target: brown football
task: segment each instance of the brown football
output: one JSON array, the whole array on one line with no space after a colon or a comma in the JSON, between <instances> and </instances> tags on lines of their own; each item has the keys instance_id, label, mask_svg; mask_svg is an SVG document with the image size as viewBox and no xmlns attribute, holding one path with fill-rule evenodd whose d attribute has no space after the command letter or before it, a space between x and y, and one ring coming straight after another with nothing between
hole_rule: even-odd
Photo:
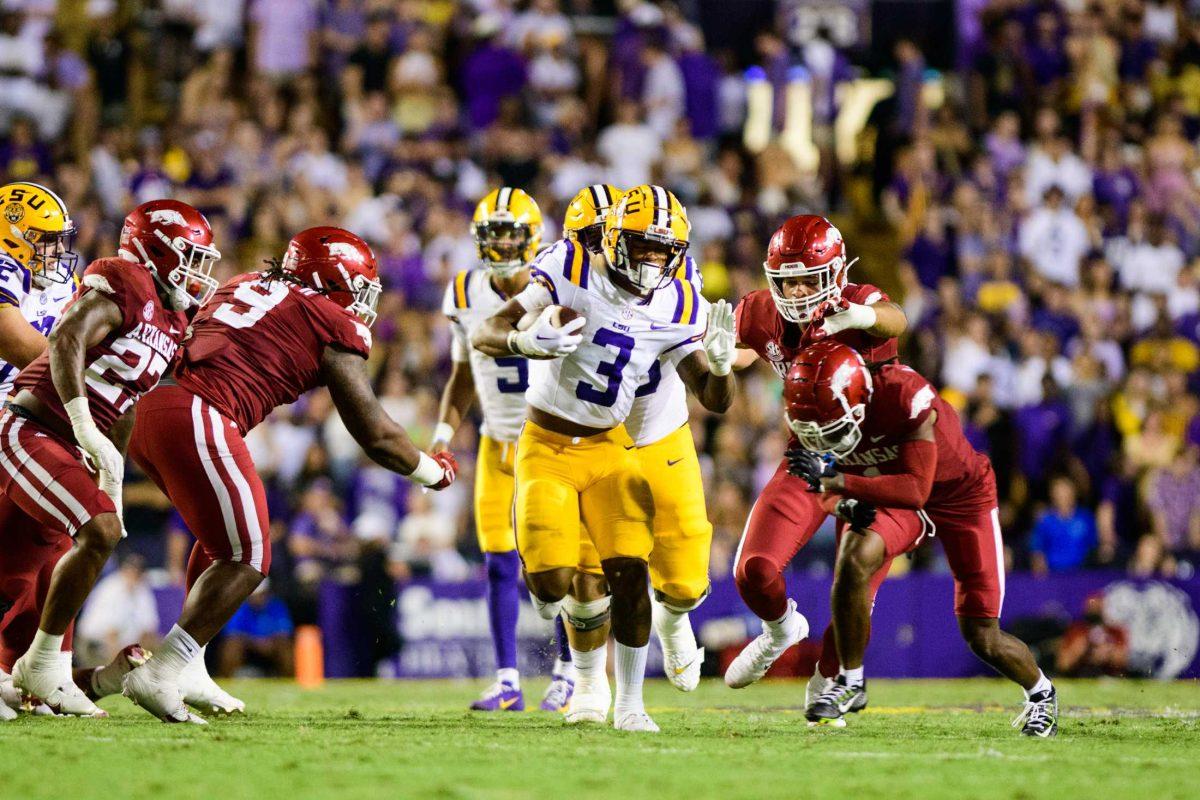
<instances>
[{"instance_id":1,"label":"brown football","mask_svg":"<svg viewBox=\"0 0 1200 800\"><path fill-rule=\"evenodd\" d=\"M552 324L556 327L560 327L582 315L579 312L569 307L561 306L549 306L552 311L551 318ZM535 310L526 313L519 321L517 326L518 330L527 330L538 318L541 314L543 310Z\"/></svg>"}]
</instances>

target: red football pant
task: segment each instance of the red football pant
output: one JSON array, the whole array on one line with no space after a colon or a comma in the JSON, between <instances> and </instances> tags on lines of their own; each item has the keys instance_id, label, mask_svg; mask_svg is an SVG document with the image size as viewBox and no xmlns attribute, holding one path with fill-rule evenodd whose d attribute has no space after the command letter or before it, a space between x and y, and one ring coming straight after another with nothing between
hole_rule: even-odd
<instances>
[{"instance_id":1,"label":"red football pant","mask_svg":"<svg viewBox=\"0 0 1200 800\"><path fill-rule=\"evenodd\" d=\"M14 505L0 498L0 523L2 555L0 559L0 667L10 674L15 661L28 650L39 626L41 613L54 568L62 556L72 548L71 539L59 532L46 533ZM71 651L74 626L73 622L68 628L63 641L62 651Z\"/></svg>"},{"instance_id":2,"label":"red football pant","mask_svg":"<svg viewBox=\"0 0 1200 800\"><path fill-rule=\"evenodd\" d=\"M998 513L998 501L994 474L990 464L976 500L951 509L929 510L928 516L936 526L936 536L941 542L950 568L955 580L955 614L960 617L979 618L1000 618L1002 610L1005 590L1004 548Z\"/></svg>"},{"instance_id":3,"label":"red football pant","mask_svg":"<svg viewBox=\"0 0 1200 800\"><path fill-rule=\"evenodd\" d=\"M248 564L266 575L270 565L269 518L265 492L247 447L236 425L203 399L176 385L161 385L140 399L128 454L174 504L208 560Z\"/></svg>"}]
</instances>

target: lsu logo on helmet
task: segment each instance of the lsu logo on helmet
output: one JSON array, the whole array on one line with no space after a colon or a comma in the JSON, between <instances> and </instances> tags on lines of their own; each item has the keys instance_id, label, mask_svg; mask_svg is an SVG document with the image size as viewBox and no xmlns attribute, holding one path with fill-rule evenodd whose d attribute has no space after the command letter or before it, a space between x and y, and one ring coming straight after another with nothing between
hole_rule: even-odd
<instances>
[{"instance_id":1,"label":"lsu logo on helmet","mask_svg":"<svg viewBox=\"0 0 1200 800\"><path fill-rule=\"evenodd\" d=\"M477 205L473 218L473 232L480 258L488 269L501 276L511 275L529 263L537 252L544 230L541 211L535 200L523 190L506 186L490 191Z\"/></svg>"},{"instance_id":2,"label":"lsu logo on helmet","mask_svg":"<svg viewBox=\"0 0 1200 800\"><path fill-rule=\"evenodd\" d=\"M0 206L5 222L0 227L0 250L30 270L35 284L43 286L53 283L65 284L72 281L78 257L71 249L77 229L62 199L46 187L31 182L13 182L0 187Z\"/></svg>"}]
</instances>

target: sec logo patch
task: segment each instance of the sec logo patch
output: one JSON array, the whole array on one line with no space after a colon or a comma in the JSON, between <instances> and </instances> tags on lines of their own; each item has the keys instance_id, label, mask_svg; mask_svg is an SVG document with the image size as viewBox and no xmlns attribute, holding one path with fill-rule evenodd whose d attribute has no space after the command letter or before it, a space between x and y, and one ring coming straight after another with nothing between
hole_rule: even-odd
<instances>
[{"instance_id":1,"label":"sec logo patch","mask_svg":"<svg viewBox=\"0 0 1200 800\"><path fill-rule=\"evenodd\" d=\"M765 349L769 360L778 362L784 360L784 356L782 351L778 344L773 340L767 342Z\"/></svg>"},{"instance_id":2,"label":"sec logo patch","mask_svg":"<svg viewBox=\"0 0 1200 800\"><path fill-rule=\"evenodd\" d=\"M146 321L152 321L154 314L154 302L151 300L144 305L142 315Z\"/></svg>"}]
</instances>

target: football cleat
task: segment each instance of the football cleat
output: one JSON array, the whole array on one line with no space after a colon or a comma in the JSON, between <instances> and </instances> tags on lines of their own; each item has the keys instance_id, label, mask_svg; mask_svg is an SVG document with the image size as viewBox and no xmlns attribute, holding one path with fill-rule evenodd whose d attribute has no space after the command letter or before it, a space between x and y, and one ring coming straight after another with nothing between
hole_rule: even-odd
<instances>
[{"instance_id":1,"label":"football cleat","mask_svg":"<svg viewBox=\"0 0 1200 800\"><path fill-rule=\"evenodd\" d=\"M806 685L805 694L805 709L813 704L819 696L827 690L834 682L834 678L827 678L821 674L819 670L809 679Z\"/></svg>"},{"instance_id":2,"label":"football cleat","mask_svg":"<svg viewBox=\"0 0 1200 800\"><path fill-rule=\"evenodd\" d=\"M21 710L22 704L21 693L14 687L11 675L0 669L0 704L15 712ZM0 714L3 714L3 710L0 710Z\"/></svg>"},{"instance_id":3,"label":"football cleat","mask_svg":"<svg viewBox=\"0 0 1200 800\"><path fill-rule=\"evenodd\" d=\"M76 674L76 682L91 700L97 701L106 696L120 693L124 676L133 669L147 662L151 654L137 643L124 648L116 654L109 664L96 668L79 670Z\"/></svg>"},{"instance_id":4,"label":"football cleat","mask_svg":"<svg viewBox=\"0 0 1200 800\"><path fill-rule=\"evenodd\" d=\"M57 662L44 669L27 661L27 655L18 659L13 669L13 687L20 692L23 703L36 707L43 704L54 714L100 718L108 716L106 712L98 708L73 681L69 670Z\"/></svg>"},{"instance_id":5,"label":"football cleat","mask_svg":"<svg viewBox=\"0 0 1200 800\"><path fill-rule=\"evenodd\" d=\"M208 674L202 656L192 659L179 675L178 684L185 703L198 711L215 715L226 715L245 713L245 703L223 690Z\"/></svg>"},{"instance_id":6,"label":"football cleat","mask_svg":"<svg viewBox=\"0 0 1200 800\"><path fill-rule=\"evenodd\" d=\"M560 675L554 675L541 701L539 708L543 711L565 713L569 710L575 687L575 681Z\"/></svg>"},{"instance_id":7,"label":"football cleat","mask_svg":"<svg viewBox=\"0 0 1200 800\"><path fill-rule=\"evenodd\" d=\"M1021 727L1021 733L1026 736L1041 738L1051 738L1056 736L1058 731L1057 721L1058 709L1056 690L1052 686L1050 689L1033 695L1026 701L1023 711L1012 723L1013 727Z\"/></svg>"},{"instance_id":8,"label":"football cleat","mask_svg":"<svg viewBox=\"0 0 1200 800\"><path fill-rule=\"evenodd\" d=\"M806 719L813 724L832 724L838 727L843 727L845 714L859 712L867 706L868 700L865 685L847 685L843 676L839 675L806 707Z\"/></svg>"},{"instance_id":9,"label":"football cleat","mask_svg":"<svg viewBox=\"0 0 1200 800\"><path fill-rule=\"evenodd\" d=\"M607 677L602 677L602 682L596 686L586 686L582 683L576 687L569 708L564 715L564 719L567 724L604 724L607 719L609 709L612 701L611 690L608 684Z\"/></svg>"},{"instance_id":10,"label":"football cleat","mask_svg":"<svg viewBox=\"0 0 1200 800\"><path fill-rule=\"evenodd\" d=\"M18 713L6 703L0 701L0 722L12 721L18 717Z\"/></svg>"},{"instance_id":11,"label":"football cleat","mask_svg":"<svg viewBox=\"0 0 1200 800\"><path fill-rule=\"evenodd\" d=\"M204 719L188 711L177 682L161 678L148 664L131 670L123 680L122 694L136 704L164 722L177 723L208 724Z\"/></svg>"},{"instance_id":12,"label":"football cleat","mask_svg":"<svg viewBox=\"0 0 1200 800\"><path fill-rule=\"evenodd\" d=\"M705 649L698 647L687 653L682 653L670 650L664 642L663 647L664 671L669 682L677 689L684 692L690 692L696 689L699 682L701 669L704 661Z\"/></svg>"},{"instance_id":13,"label":"football cleat","mask_svg":"<svg viewBox=\"0 0 1200 800\"><path fill-rule=\"evenodd\" d=\"M491 712L500 711L521 711L525 709L522 691L508 683L498 682L493 684L470 706L470 710Z\"/></svg>"},{"instance_id":14,"label":"football cleat","mask_svg":"<svg viewBox=\"0 0 1200 800\"><path fill-rule=\"evenodd\" d=\"M623 731L657 733L661 731L649 715L644 711L638 712L626 712L614 718L614 729Z\"/></svg>"},{"instance_id":15,"label":"football cleat","mask_svg":"<svg viewBox=\"0 0 1200 800\"><path fill-rule=\"evenodd\" d=\"M806 618L796 610L795 600L788 599L788 610L782 629L776 632L768 622L762 622L763 633L750 642L734 660L726 671L725 683L732 688L743 688L761 679L775 662L788 648L807 637L810 628Z\"/></svg>"}]
</instances>

